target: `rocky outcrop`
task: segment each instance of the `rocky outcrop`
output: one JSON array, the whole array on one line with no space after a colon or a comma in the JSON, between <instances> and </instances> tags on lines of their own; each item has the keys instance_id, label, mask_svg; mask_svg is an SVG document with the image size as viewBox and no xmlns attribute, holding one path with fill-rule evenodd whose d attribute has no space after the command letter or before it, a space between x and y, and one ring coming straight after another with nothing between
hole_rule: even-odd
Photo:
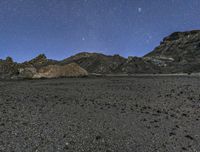
<instances>
[{"instance_id":1,"label":"rocky outcrop","mask_svg":"<svg viewBox=\"0 0 200 152\"><path fill-rule=\"evenodd\" d=\"M11 79L31 79L48 78L52 78L69 77L81 77L88 76L88 74L86 70L85 70L75 63L71 63L63 66L59 65L52 65L44 66L38 69L32 66L33 67L22 67L18 68L18 73L12 76Z\"/></svg>"},{"instance_id":2,"label":"rocky outcrop","mask_svg":"<svg viewBox=\"0 0 200 152\"><path fill-rule=\"evenodd\" d=\"M153 61L146 60L142 58L136 57L128 57L128 58L124 64L122 64L122 65L119 69L119 73L131 74L138 73L144 74L151 73L160 73L160 67L156 65L153 63L151 62Z\"/></svg>"},{"instance_id":3,"label":"rocky outcrop","mask_svg":"<svg viewBox=\"0 0 200 152\"><path fill-rule=\"evenodd\" d=\"M58 63L59 62L54 60L48 59L47 58L45 55L46 54L41 54L31 60L29 61L27 61L21 64L25 67L34 67L38 69L39 68L49 65L53 65Z\"/></svg>"},{"instance_id":4,"label":"rocky outcrop","mask_svg":"<svg viewBox=\"0 0 200 152\"><path fill-rule=\"evenodd\" d=\"M186 72L200 72L200 30L193 30L195 31L181 32L176 32L172 34L169 36L165 37L158 47L156 47L153 51L146 55L145 54L145 58L147 58L153 61L157 60L159 62L163 65L165 65L165 68L161 69L167 73Z\"/></svg>"},{"instance_id":5,"label":"rocky outcrop","mask_svg":"<svg viewBox=\"0 0 200 152\"><path fill-rule=\"evenodd\" d=\"M51 78L68 77L79 77L88 76L88 74L86 70L85 70L75 63L70 63L72 64L63 65L65 66L55 65L50 65L43 67L38 70L36 74L33 75L33 78Z\"/></svg>"},{"instance_id":6,"label":"rocky outcrop","mask_svg":"<svg viewBox=\"0 0 200 152\"><path fill-rule=\"evenodd\" d=\"M16 63L12 61L14 60L10 57L8 57L4 60L0 60L0 79L10 79L13 75L17 75L18 73L18 69L19 65Z\"/></svg>"},{"instance_id":7,"label":"rocky outcrop","mask_svg":"<svg viewBox=\"0 0 200 152\"><path fill-rule=\"evenodd\" d=\"M19 68L18 71L18 75L13 76L12 79L32 79L34 76L35 75L37 74L37 69L34 67L27 67L23 68Z\"/></svg>"}]
</instances>

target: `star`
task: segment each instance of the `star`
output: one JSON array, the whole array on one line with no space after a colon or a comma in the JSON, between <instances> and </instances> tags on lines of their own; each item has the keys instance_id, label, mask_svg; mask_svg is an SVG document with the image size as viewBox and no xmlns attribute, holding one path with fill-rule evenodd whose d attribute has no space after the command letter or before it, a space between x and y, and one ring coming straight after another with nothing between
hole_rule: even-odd
<instances>
[{"instance_id":1,"label":"star","mask_svg":"<svg viewBox=\"0 0 200 152\"><path fill-rule=\"evenodd\" d=\"M139 7L138 10L139 14L140 13L142 12L142 8Z\"/></svg>"}]
</instances>

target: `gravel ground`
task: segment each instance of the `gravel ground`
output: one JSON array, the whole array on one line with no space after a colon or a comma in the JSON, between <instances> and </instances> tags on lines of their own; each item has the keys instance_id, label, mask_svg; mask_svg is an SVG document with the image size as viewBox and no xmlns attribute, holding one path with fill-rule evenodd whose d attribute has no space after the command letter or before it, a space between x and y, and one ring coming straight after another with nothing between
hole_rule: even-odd
<instances>
[{"instance_id":1,"label":"gravel ground","mask_svg":"<svg viewBox=\"0 0 200 152\"><path fill-rule=\"evenodd\" d=\"M10 81L0 81L0 152L185 152L200 152L200 77L172 76L174 77L117 77L83 78L42 80Z\"/></svg>"}]
</instances>

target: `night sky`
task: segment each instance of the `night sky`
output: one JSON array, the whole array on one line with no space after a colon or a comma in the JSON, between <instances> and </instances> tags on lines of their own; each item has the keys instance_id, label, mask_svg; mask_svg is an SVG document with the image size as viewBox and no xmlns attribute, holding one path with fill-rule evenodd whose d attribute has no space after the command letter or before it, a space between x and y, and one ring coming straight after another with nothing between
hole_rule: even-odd
<instances>
[{"instance_id":1,"label":"night sky","mask_svg":"<svg viewBox=\"0 0 200 152\"><path fill-rule=\"evenodd\" d=\"M200 29L200 0L0 0L0 58L4 58L7 56L12 56L14 60L19 62L30 59L41 53L45 53L48 58L59 59L63 59L69 56L82 51L95 52L99 52L107 54L119 54L126 57L129 56L142 56L155 48L164 37L176 31L183 31L195 29Z\"/></svg>"}]
</instances>

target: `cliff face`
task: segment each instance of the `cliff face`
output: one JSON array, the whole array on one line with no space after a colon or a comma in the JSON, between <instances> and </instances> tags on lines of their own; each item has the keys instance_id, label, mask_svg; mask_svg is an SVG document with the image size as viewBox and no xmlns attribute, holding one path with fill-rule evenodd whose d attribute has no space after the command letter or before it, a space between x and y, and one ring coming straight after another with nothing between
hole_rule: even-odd
<instances>
[{"instance_id":1,"label":"cliff face","mask_svg":"<svg viewBox=\"0 0 200 152\"><path fill-rule=\"evenodd\" d=\"M159 46L154 49L156 50L154 50L145 56L152 57L161 57L170 58L177 62L200 62L200 30L195 30L197 31L183 32L176 32L165 38L163 40Z\"/></svg>"},{"instance_id":2,"label":"cliff face","mask_svg":"<svg viewBox=\"0 0 200 152\"><path fill-rule=\"evenodd\" d=\"M166 65L166 66L162 69L169 73L172 72L200 72L200 30L194 30L196 31L182 32L176 32L165 38L163 40L160 45L153 50L153 51L146 55L145 54L145 58L156 60L158 60Z\"/></svg>"}]
</instances>

